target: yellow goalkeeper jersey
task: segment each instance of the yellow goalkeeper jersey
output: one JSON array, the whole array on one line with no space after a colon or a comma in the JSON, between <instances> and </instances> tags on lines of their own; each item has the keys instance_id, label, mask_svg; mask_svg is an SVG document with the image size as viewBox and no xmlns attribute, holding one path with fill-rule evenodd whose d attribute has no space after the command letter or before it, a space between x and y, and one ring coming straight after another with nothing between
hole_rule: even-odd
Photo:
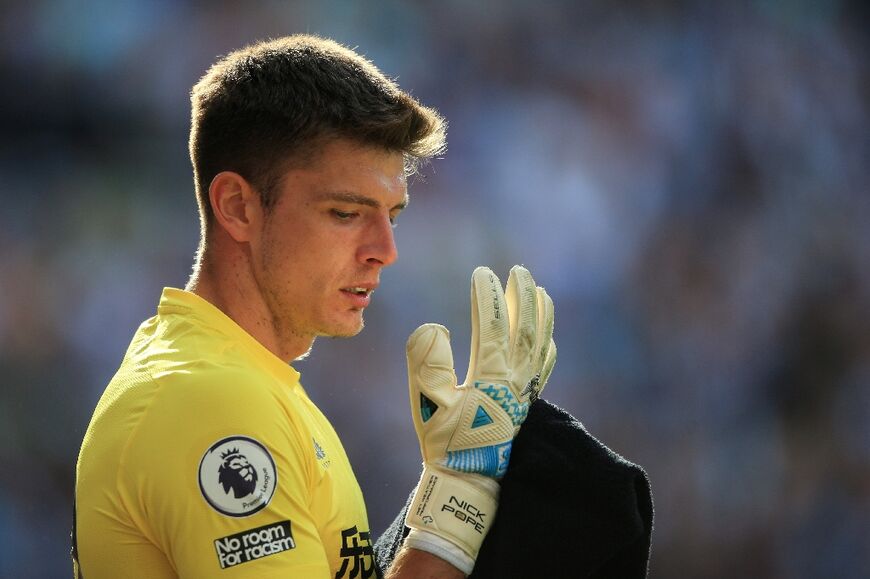
<instances>
[{"instance_id":1,"label":"yellow goalkeeper jersey","mask_svg":"<svg viewBox=\"0 0 870 579\"><path fill-rule=\"evenodd\" d=\"M375 576L369 527L362 494L336 432L300 386L298 373L270 352L212 304L191 293L169 288L163 291L156 316L144 322L137 331L119 369L99 401L83 441L77 467L74 566L84 579L115 579L366 578Z\"/></svg>"}]
</instances>

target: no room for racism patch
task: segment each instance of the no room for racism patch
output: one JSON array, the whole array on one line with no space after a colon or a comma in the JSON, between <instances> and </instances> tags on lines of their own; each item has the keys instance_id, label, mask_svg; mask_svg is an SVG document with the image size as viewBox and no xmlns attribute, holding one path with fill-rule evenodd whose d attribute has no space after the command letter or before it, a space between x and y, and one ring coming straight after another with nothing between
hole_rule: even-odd
<instances>
[{"instance_id":1,"label":"no room for racism patch","mask_svg":"<svg viewBox=\"0 0 870 579\"><path fill-rule=\"evenodd\" d=\"M230 567L280 553L296 547L292 534L290 520L284 521L252 529L218 539L214 541L219 563L222 569Z\"/></svg>"}]
</instances>

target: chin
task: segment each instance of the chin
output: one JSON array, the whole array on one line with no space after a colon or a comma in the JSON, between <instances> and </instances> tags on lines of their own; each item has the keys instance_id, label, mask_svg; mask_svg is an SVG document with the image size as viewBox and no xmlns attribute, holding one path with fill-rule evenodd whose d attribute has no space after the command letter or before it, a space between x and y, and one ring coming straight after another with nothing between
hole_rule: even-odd
<instances>
[{"instance_id":1,"label":"chin","mask_svg":"<svg viewBox=\"0 0 870 579\"><path fill-rule=\"evenodd\" d=\"M338 337L343 337L348 338L353 337L357 335L362 331L364 327L364 323L360 322L355 328L350 328L343 332L335 334L337 338Z\"/></svg>"},{"instance_id":2,"label":"chin","mask_svg":"<svg viewBox=\"0 0 870 579\"><path fill-rule=\"evenodd\" d=\"M333 324L320 335L324 336L340 338L349 338L358 335L363 329L365 324L361 315L359 315L355 321L351 323L337 323Z\"/></svg>"}]
</instances>

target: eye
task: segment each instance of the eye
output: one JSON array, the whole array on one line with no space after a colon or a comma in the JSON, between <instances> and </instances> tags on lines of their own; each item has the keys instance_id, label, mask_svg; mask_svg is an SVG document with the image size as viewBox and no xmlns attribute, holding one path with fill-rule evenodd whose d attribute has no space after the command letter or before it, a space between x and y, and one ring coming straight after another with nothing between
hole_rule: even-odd
<instances>
[{"instance_id":1,"label":"eye","mask_svg":"<svg viewBox=\"0 0 870 579\"><path fill-rule=\"evenodd\" d=\"M398 216L396 215L391 215L389 218L390 223L393 228L396 228L397 226L397 220Z\"/></svg>"},{"instance_id":2,"label":"eye","mask_svg":"<svg viewBox=\"0 0 870 579\"><path fill-rule=\"evenodd\" d=\"M352 212L347 212L341 211L337 209L332 209L331 212L334 217L340 221L349 221L356 217L359 214Z\"/></svg>"}]
</instances>

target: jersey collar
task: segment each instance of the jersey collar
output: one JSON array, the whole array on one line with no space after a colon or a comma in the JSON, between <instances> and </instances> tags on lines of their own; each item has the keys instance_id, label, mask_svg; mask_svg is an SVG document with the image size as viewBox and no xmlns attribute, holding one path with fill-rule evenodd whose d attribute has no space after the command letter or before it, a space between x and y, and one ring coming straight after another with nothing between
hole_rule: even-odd
<instances>
[{"instance_id":1,"label":"jersey collar","mask_svg":"<svg viewBox=\"0 0 870 579\"><path fill-rule=\"evenodd\" d=\"M239 342L270 367L274 368L281 375L290 374L290 378L298 384L300 375L294 368L276 356L222 311L210 302L194 293L166 286L163 290L158 307L158 315L179 314L193 317L202 323Z\"/></svg>"}]
</instances>

